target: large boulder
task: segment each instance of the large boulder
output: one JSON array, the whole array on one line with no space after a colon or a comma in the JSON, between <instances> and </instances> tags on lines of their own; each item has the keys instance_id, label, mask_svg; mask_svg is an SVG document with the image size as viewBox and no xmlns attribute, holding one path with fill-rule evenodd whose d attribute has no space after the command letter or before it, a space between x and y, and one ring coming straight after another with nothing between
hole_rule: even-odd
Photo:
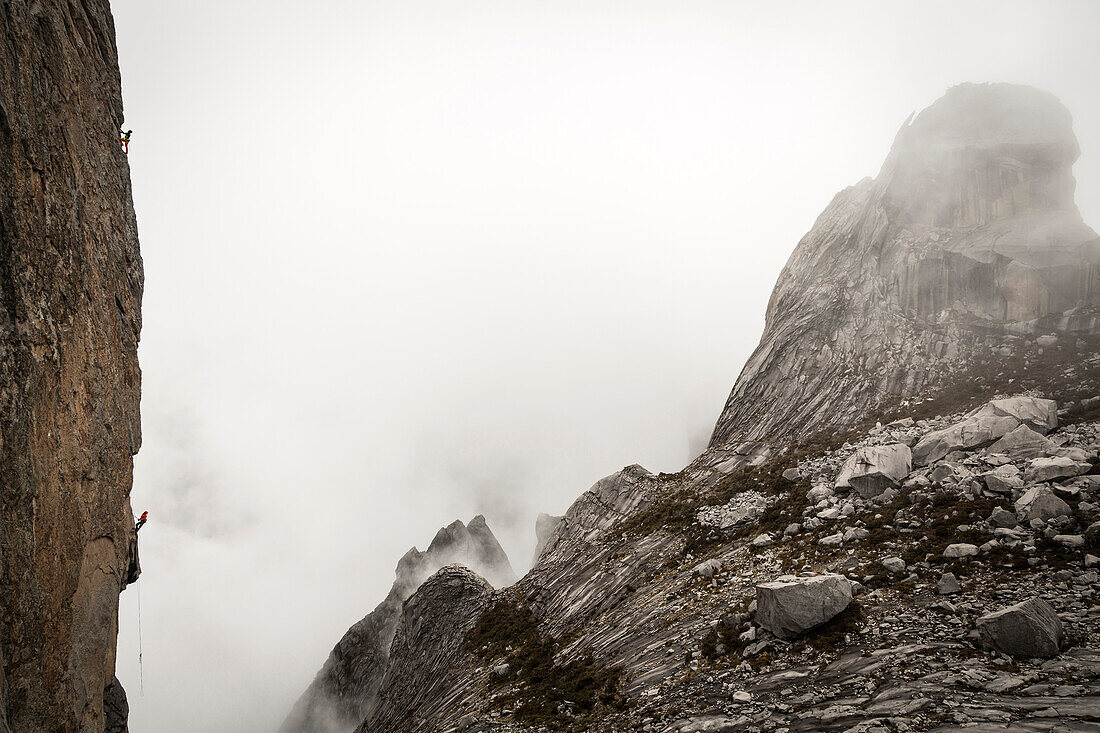
<instances>
[{"instance_id":1,"label":"large boulder","mask_svg":"<svg viewBox=\"0 0 1100 733\"><path fill-rule=\"evenodd\" d=\"M782 576L773 581L756 585L756 622L776 636L785 639L791 639L830 620L846 609L852 600L852 589L849 579L834 573L807 577Z\"/></svg>"},{"instance_id":2,"label":"large boulder","mask_svg":"<svg viewBox=\"0 0 1100 733\"><path fill-rule=\"evenodd\" d=\"M1047 486L1037 486L1026 491L1015 503L1016 512L1022 523L1027 523L1036 519L1048 521L1057 517L1072 515L1072 509L1067 503L1058 497Z\"/></svg>"},{"instance_id":3,"label":"large boulder","mask_svg":"<svg viewBox=\"0 0 1100 733\"><path fill-rule=\"evenodd\" d=\"M914 465L926 465L942 458L952 451L971 449L992 443L1023 425L1038 433L1046 434L1057 427L1057 403L1052 400L1023 396L1016 396L990 402L968 414L960 421L946 428L926 434L912 449Z\"/></svg>"},{"instance_id":4,"label":"large boulder","mask_svg":"<svg viewBox=\"0 0 1100 733\"><path fill-rule=\"evenodd\" d=\"M893 445L873 446L860 448L848 458L842 466L836 482L837 489L850 487L863 498L870 498L876 496L891 487L899 485L909 474L912 468L912 452L906 444L898 443Z\"/></svg>"},{"instance_id":5,"label":"large boulder","mask_svg":"<svg viewBox=\"0 0 1100 733\"><path fill-rule=\"evenodd\" d=\"M1015 465L1008 463L983 474L979 477L990 491L1006 494L1012 494L1015 489L1019 489L1024 486L1024 482L1020 477L1020 471Z\"/></svg>"},{"instance_id":6,"label":"large boulder","mask_svg":"<svg viewBox=\"0 0 1100 733\"><path fill-rule=\"evenodd\" d=\"M1030 483L1051 481L1063 478L1070 478L1086 472L1090 469L1090 464L1076 461L1069 457L1060 456L1047 458L1039 458L1032 460L1025 472L1024 480Z\"/></svg>"},{"instance_id":7,"label":"large boulder","mask_svg":"<svg viewBox=\"0 0 1100 733\"><path fill-rule=\"evenodd\" d=\"M1033 598L985 615L978 619L977 626L981 638L988 647L1016 658L1051 657L1058 654L1062 638L1062 623L1055 611L1045 600Z\"/></svg>"},{"instance_id":8,"label":"large boulder","mask_svg":"<svg viewBox=\"0 0 1100 733\"><path fill-rule=\"evenodd\" d=\"M1004 454L1014 459L1035 458L1045 456L1054 451L1057 447L1051 440L1024 424L1011 431L989 446L988 452Z\"/></svg>"}]
</instances>

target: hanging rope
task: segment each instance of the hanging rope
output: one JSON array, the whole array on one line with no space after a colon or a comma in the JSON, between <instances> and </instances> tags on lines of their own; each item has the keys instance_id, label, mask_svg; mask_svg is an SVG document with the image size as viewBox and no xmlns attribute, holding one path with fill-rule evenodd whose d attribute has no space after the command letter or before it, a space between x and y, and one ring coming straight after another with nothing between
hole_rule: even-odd
<instances>
[{"instance_id":1,"label":"hanging rope","mask_svg":"<svg viewBox=\"0 0 1100 733\"><path fill-rule=\"evenodd\" d=\"M137 587L138 607L138 618L139 640L139 669L140 693L142 697L144 696L143 677L143 655L142 640L141 617L141 586L139 583Z\"/></svg>"}]
</instances>

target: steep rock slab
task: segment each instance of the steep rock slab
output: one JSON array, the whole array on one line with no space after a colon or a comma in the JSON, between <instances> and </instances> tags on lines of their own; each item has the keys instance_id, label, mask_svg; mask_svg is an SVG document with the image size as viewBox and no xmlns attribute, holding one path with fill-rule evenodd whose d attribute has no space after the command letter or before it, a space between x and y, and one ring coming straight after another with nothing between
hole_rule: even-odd
<instances>
[{"instance_id":1,"label":"steep rock slab","mask_svg":"<svg viewBox=\"0 0 1100 733\"><path fill-rule=\"evenodd\" d=\"M440 729L434 724L425 721L435 716L455 716L454 703L465 692L463 683L446 674L471 658L465 647L465 635L488 606L494 591L484 579L462 566L452 565L443 568L423 584L404 604L391 651L393 659L381 683L376 701L368 717L358 729L358 733L407 733Z\"/></svg>"},{"instance_id":2,"label":"steep rock slab","mask_svg":"<svg viewBox=\"0 0 1100 733\"><path fill-rule=\"evenodd\" d=\"M1058 655L1063 634L1062 623L1054 609L1045 600L1034 598L985 615L978 619L977 627L983 641L991 648L1017 658L1050 657Z\"/></svg>"},{"instance_id":3,"label":"steep rock slab","mask_svg":"<svg viewBox=\"0 0 1100 733\"><path fill-rule=\"evenodd\" d=\"M124 121L113 21L107 1L11 0L0 4L0 465L0 607L0 713L14 731L103 731L104 690L114 681L118 596L130 575L132 457L140 447L138 344L143 277L127 162L117 138Z\"/></svg>"},{"instance_id":4,"label":"steep rock slab","mask_svg":"<svg viewBox=\"0 0 1100 733\"><path fill-rule=\"evenodd\" d=\"M642 466L633 464L600 480L573 503L547 538L540 558L550 553L561 543L592 540L603 530L613 525L636 510L645 506L656 497L657 477Z\"/></svg>"},{"instance_id":5,"label":"steep rock slab","mask_svg":"<svg viewBox=\"0 0 1100 733\"><path fill-rule=\"evenodd\" d=\"M782 639L792 639L807 631L828 621L844 610L852 601L851 583L844 576L832 574L809 577L781 576L774 581L758 584L756 588L756 623Z\"/></svg>"},{"instance_id":6,"label":"steep rock slab","mask_svg":"<svg viewBox=\"0 0 1100 733\"><path fill-rule=\"evenodd\" d=\"M1052 95L1032 88L1005 84L966 84L954 88L902 127L877 178L866 179L838 194L798 245L778 279L768 306L762 340L739 376L713 432L711 448L748 441L783 441L808 437L824 429L849 427L905 398L949 389L958 372L1002 340L1004 334L1097 333L1100 301L1100 237L1082 221L1073 199L1072 164L1080 154L1069 113Z\"/></svg>"},{"instance_id":7,"label":"steep rock slab","mask_svg":"<svg viewBox=\"0 0 1100 733\"><path fill-rule=\"evenodd\" d=\"M444 566L460 563L474 570L499 588L515 583L516 576L504 551L482 517L478 515L465 526L460 520L440 529L424 553L413 547L398 562L395 580L387 597L369 614L350 628L337 644L307 690L302 694L280 729L280 733L329 733L352 730L362 722L373 704L387 667L403 604L427 578Z\"/></svg>"}]
</instances>

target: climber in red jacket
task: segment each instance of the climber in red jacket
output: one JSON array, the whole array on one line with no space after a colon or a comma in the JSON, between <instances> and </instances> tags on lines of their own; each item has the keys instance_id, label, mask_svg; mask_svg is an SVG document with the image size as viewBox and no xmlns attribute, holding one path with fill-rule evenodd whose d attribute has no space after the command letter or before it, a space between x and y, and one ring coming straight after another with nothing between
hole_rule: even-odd
<instances>
[{"instance_id":1,"label":"climber in red jacket","mask_svg":"<svg viewBox=\"0 0 1100 733\"><path fill-rule=\"evenodd\" d=\"M135 533L146 523L148 516L148 511L144 511L136 523L135 528Z\"/></svg>"}]
</instances>

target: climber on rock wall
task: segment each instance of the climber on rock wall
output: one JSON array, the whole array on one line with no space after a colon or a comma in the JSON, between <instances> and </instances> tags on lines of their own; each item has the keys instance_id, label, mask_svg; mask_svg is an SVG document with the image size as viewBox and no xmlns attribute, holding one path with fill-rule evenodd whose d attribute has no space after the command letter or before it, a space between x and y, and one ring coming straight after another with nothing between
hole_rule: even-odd
<instances>
[{"instance_id":1,"label":"climber on rock wall","mask_svg":"<svg viewBox=\"0 0 1100 733\"><path fill-rule=\"evenodd\" d=\"M137 521L135 525L135 532L141 529L141 528L147 521L148 515L148 511L144 511L140 517Z\"/></svg>"}]
</instances>

